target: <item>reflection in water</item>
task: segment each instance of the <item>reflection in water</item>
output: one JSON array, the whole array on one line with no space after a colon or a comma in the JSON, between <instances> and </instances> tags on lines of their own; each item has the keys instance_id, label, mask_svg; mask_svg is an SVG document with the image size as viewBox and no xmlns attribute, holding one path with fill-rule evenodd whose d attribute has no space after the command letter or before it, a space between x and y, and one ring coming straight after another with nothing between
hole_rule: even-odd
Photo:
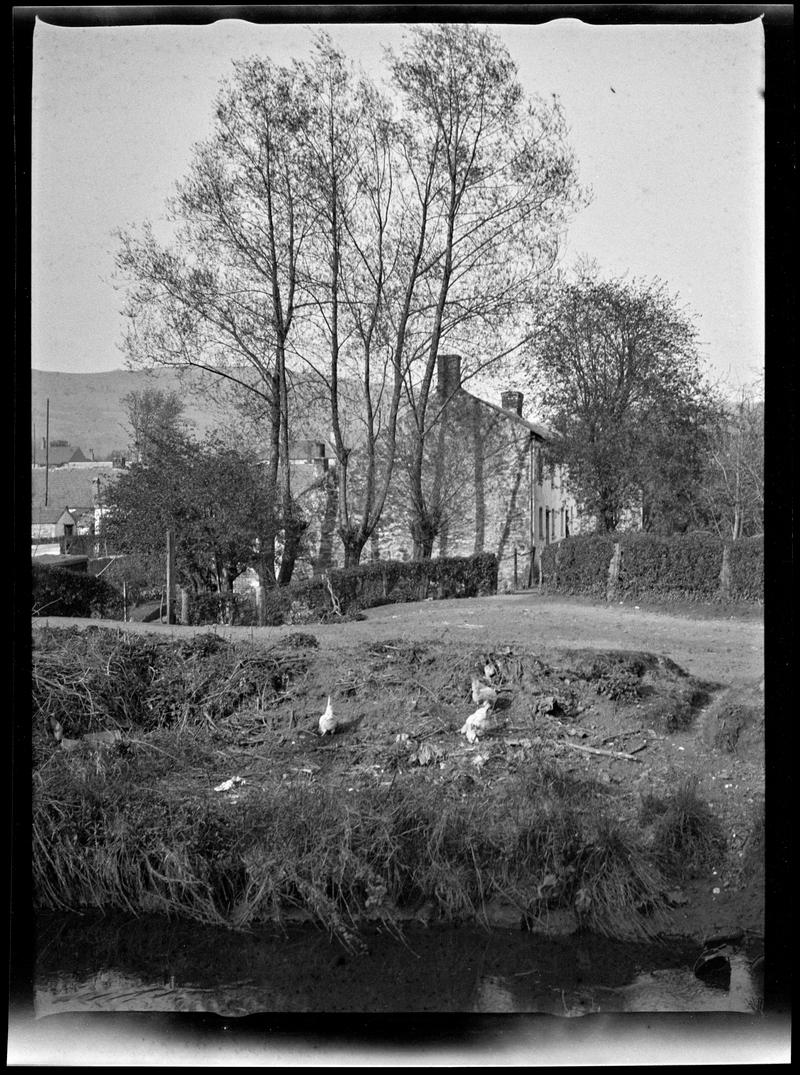
<instances>
[{"instance_id":1,"label":"reflection in water","mask_svg":"<svg viewBox=\"0 0 800 1075\"><path fill-rule=\"evenodd\" d=\"M598 1012L673 1011L753 1011L760 996L745 952L730 954L730 982L718 989L697 979L692 970L695 946L658 946L613 942L597 937L545 938L513 930L411 929L403 939L378 931L368 937L367 952L355 955L313 928L298 929L286 938L267 934L241 934L155 919L107 919L52 916L40 922L35 991L35 1015L91 1011L142 1012L205 1012L231 1016L268 1012L459 1012L542 1013L570 1017Z\"/></svg>"},{"instance_id":2,"label":"reflection in water","mask_svg":"<svg viewBox=\"0 0 800 1075\"><path fill-rule=\"evenodd\" d=\"M751 969L751 960L743 953L736 953L730 960L730 983L727 989L714 988L699 980L690 967L641 972L628 984L613 988L601 985L568 994L563 989L545 994L533 987L526 988L510 979L487 977L480 980L474 1011L479 1012L516 1013L547 1012L571 1017L594 1013L644 1012L756 1012L761 1004L762 996L757 977Z\"/></svg>"}]
</instances>

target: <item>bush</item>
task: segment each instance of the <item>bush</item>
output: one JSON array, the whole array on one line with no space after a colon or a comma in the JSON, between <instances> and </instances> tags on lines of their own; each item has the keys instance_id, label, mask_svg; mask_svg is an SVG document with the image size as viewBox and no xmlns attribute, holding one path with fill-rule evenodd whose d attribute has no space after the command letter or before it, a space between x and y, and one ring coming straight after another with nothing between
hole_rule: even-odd
<instances>
[{"instance_id":1,"label":"bush","mask_svg":"<svg viewBox=\"0 0 800 1075\"><path fill-rule=\"evenodd\" d=\"M622 552L618 586L620 595L635 597L645 594L694 598L713 598L719 590L723 543L712 535L700 534L675 535L664 537L646 533L627 533L619 536Z\"/></svg>"},{"instance_id":2,"label":"bush","mask_svg":"<svg viewBox=\"0 0 800 1075\"><path fill-rule=\"evenodd\" d=\"M73 572L61 567L32 564L32 615L63 616L122 619L122 595L103 578Z\"/></svg>"},{"instance_id":3,"label":"bush","mask_svg":"<svg viewBox=\"0 0 800 1075\"><path fill-rule=\"evenodd\" d=\"M542 552L542 580L549 586L568 593L605 594L607 582L609 565L614 551L614 537L610 535L582 535L565 539L557 544L547 546Z\"/></svg>"},{"instance_id":4,"label":"bush","mask_svg":"<svg viewBox=\"0 0 800 1075\"><path fill-rule=\"evenodd\" d=\"M206 593L189 596L189 606L188 625L223 624L241 626L253 626L258 624L258 613L255 595L233 592L229 593Z\"/></svg>"},{"instance_id":5,"label":"bush","mask_svg":"<svg viewBox=\"0 0 800 1075\"><path fill-rule=\"evenodd\" d=\"M408 561L376 561L353 568L331 570L326 577L319 576L267 591L264 595L266 625L328 622L354 616L361 609L430 598L439 599L482 596L497 593L498 560L494 554L484 553L469 557ZM191 599L190 624L225 623L250 625L258 622L255 601L248 605L244 596L211 594Z\"/></svg>"},{"instance_id":6,"label":"bush","mask_svg":"<svg viewBox=\"0 0 800 1075\"><path fill-rule=\"evenodd\" d=\"M763 538L741 539L727 545L731 580L729 593L724 592L720 582L724 544L721 539L703 532L664 537L648 533L626 532L617 534L585 535L567 538L544 549L541 557L543 582L553 591L605 596L615 543L619 543L621 553L616 591L621 596L630 598L649 597L701 600L763 600Z\"/></svg>"},{"instance_id":7,"label":"bush","mask_svg":"<svg viewBox=\"0 0 800 1075\"><path fill-rule=\"evenodd\" d=\"M748 538L742 538L729 544L729 563L731 574L731 595L732 599L756 600L761 601L764 597L764 547L763 536Z\"/></svg>"}]
</instances>

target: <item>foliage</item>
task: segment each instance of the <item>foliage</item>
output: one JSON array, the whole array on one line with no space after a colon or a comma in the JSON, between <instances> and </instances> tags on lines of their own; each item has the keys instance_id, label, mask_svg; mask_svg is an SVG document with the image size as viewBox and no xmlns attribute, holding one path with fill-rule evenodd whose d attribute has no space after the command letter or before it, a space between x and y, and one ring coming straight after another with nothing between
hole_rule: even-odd
<instances>
[{"instance_id":1,"label":"foliage","mask_svg":"<svg viewBox=\"0 0 800 1075\"><path fill-rule=\"evenodd\" d=\"M618 595L634 597L644 593L655 595L675 594L700 598L713 598L719 591L722 560L722 543L714 537L704 534L675 535L664 537L642 533L619 534L622 552L618 584Z\"/></svg>"},{"instance_id":2,"label":"foliage","mask_svg":"<svg viewBox=\"0 0 800 1075\"><path fill-rule=\"evenodd\" d=\"M187 622L190 625L206 625L215 623L233 625L253 626L258 624L258 613L254 595L229 592L227 593L204 593L191 596L189 602L189 614ZM270 625L272 621L268 618L264 625Z\"/></svg>"},{"instance_id":3,"label":"foliage","mask_svg":"<svg viewBox=\"0 0 800 1075\"><path fill-rule=\"evenodd\" d=\"M725 402L720 407L712 438L705 451L704 476L701 487L693 492L692 505L698 524L712 530L722 538L735 540L764 533L764 406L763 393L759 384L742 389L737 402Z\"/></svg>"},{"instance_id":4,"label":"foliage","mask_svg":"<svg viewBox=\"0 0 800 1075\"><path fill-rule=\"evenodd\" d=\"M32 563L32 615L104 618L114 619L122 617L122 594L104 579L88 574L75 572L64 568Z\"/></svg>"},{"instance_id":5,"label":"foliage","mask_svg":"<svg viewBox=\"0 0 800 1075\"><path fill-rule=\"evenodd\" d=\"M432 271L423 279L424 316L409 327L417 356L406 377L411 446L406 466L413 515L414 557L429 557L442 522L441 483L436 477L426 483L426 441L442 434L433 428L444 402L432 389L437 360L444 349L483 356L472 364L471 374L519 351L529 331L523 317L543 276L553 267L564 221L584 197L577 184L574 160L566 144L566 126L558 102L525 97L511 56L490 31L467 24L415 27L402 54L391 57L393 78L410 119L408 163L416 188L431 194L426 207L432 221L430 250L424 251Z\"/></svg>"},{"instance_id":6,"label":"foliage","mask_svg":"<svg viewBox=\"0 0 800 1075\"><path fill-rule=\"evenodd\" d=\"M259 468L240 451L219 446L212 437L199 444L186 435L174 435L166 441L151 440L148 464L135 464L105 486L104 501L107 511L102 518L101 533L108 547L119 553L132 553L151 561L165 554L165 530L170 529L174 532L176 566L180 583L195 592L213 587L229 592L235 579L246 567L262 565L261 538L273 528L274 504Z\"/></svg>"},{"instance_id":7,"label":"foliage","mask_svg":"<svg viewBox=\"0 0 800 1075\"><path fill-rule=\"evenodd\" d=\"M727 545L732 579L730 592L726 592L721 583L724 542L706 533L679 534L666 537L637 532L574 536L545 548L542 554L543 581L551 589L568 593L605 594L615 541L619 543L621 552L616 592L620 597L683 597L692 600L726 599L759 600L763 597L763 543L761 539L741 540Z\"/></svg>"},{"instance_id":8,"label":"foliage","mask_svg":"<svg viewBox=\"0 0 800 1075\"><path fill-rule=\"evenodd\" d=\"M690 520L678 518L678 509L700 480L713 399L701 370L695 346L695 329L661 282L603 280L592 266L582 269L573 281L562 281L536 306L537 329L528 359L532 382L543 385L539 401L559 437L550 447L551 458L568 466L570 484L584 513L594 517L599 533L618 530L625 511L641 505L646 529L685 529Z\"/></svg>"},{"instance_id":9,"label":"foliage","mask_svg":"<svg viewBox=\"0 0 800 1075\"><path fill-rule=\"evenodd\" d=\"M121 399L121 403L125 409L133 441L130 447L135 461L146 465L158 456L159 446L170 442L186 425L183 400L176 391L146 387L140 390L133 390Z\"/></svg>"},{"instance_id":10,"label":"foliage","mask_svg":"<svg viewBox=\"0 0 800 1075\"><path fill-rule=\"evenodd\" d=\"M541 552L542 581L550 587L569 593L593 593L605 595L607 583L609 565L614 551L614 539L605 535L577 535L545 547Z\"/></svg>"},{"instance_id":11,"label":"foliage","mask_svg":"<svg viewBox=\"0 0 800 1075\"><path fill-rule=\"evenodd\" d=\"M366 608L387 604L423 600L429 597L437 599L479 596L496 593L498 565L494 554L485 553L470 557L457 557L410 561L376 561L353 568L330 572L328 578L343 612L356 608ZM314 579L293 588L299 598L318 608L330 609L332 600L324 580Z\"/></svg>"},{"instance_id":12,"label":"foliage","mask_svg":"<svg viewBox=\"0 0 800 1075\"><path fill-rule=\"evenodd\" d=\"M729 563L731 574L731 597L738 599L753 600L764 600L764 541L762 536L749 538L741 538L728 545Z\"/></svg>"},{"instance_id":13,"label":"foliage","mask_svg":"<svg viewBox=\"0 0 800 1075\"><path fill-rule=\"evenodd\" d=\"M511 58L492 32L466 23L412 29L401 55L389 55L390 92L383 96L364 74L358 76L322 34L310 60L285 66L258 58L238 62L216 99L211 135L196 148L190 168L170 206L173 240L161 244L150 226L122 235L117 268L128 288L126 350L132 364L203 368L260 412L267 452L264 474L280 508L263 538L265 580L269 582L277 539L282 537L279 582L289 582L303 533L290 490L289 436L304 416L290 412L288 385L293 372L311 367L315 386L327 401L338 472L339 526L347 567L355 564L379 520L395 462L395 433L401 403L413 412L411 427L418 448L412 464L413 505L422 520L417 553L430 557L428 506L421 481L432 378L441 344L483 353L483 367L517 350L528 329L520 325L538 279L553 264L564 220L580 198L563 117L556 100L525 99ZM354 421L347 420L343 385L353 384Z\"/></svg>"},{"instance_id":14,"label":"foliage","mask_svg":"<svg viewBox=\"0 0 800 1075\"><path fill-rule=\"evenodd\" d=\"M663 797L650 793L643 796L640 815L643 825L652 825L652 847L656 859L667 873L681 879L698 876L701 871L719 864L727 843L721 824L714 816L708 804L699 796L697 777L688 777L681 780L675 789Z\"/></svg>"}]
</instances>

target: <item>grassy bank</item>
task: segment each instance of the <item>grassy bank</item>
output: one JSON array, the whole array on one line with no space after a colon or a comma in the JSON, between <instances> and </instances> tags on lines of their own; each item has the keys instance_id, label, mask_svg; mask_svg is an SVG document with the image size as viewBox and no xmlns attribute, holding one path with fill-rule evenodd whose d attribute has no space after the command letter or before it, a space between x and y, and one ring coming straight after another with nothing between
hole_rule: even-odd
<instances>
[{"instance_id":1,"label":"grassy bank","mask_svg":"<svg viewBox=\"0 0 800 1075\"><path fill-rule=\"evenodd\" d=\"M717 861L725 852L725 838L690 783L648 797L597 779L575 764L568 738L592 715L595 734L602 719L640 721L642 707L667 730L685 723L698 689L678 668L644 655L571 655L561 667L509 651L493 655L504 690L495 731L470 745L457 732L470 710L469 673L488 655L440 645L374 644L348 656L321 654L312 636L288 635L271 648L229 643L210 635L179 643L91 628L37 631L34 652L34 757L33 870L37 904L45 909L118 908L135 914L157 912L241 929L311 918L353 946L369 920L398 930L410 918L540 925L565 914L576 925L611 936L653 936L662 928L671 890L687 872ZM343 722L336 735L320 739L315 726L329 693ZM107 743L91 739L98 733L117 732Z\"/></svg>"}]
</instances>

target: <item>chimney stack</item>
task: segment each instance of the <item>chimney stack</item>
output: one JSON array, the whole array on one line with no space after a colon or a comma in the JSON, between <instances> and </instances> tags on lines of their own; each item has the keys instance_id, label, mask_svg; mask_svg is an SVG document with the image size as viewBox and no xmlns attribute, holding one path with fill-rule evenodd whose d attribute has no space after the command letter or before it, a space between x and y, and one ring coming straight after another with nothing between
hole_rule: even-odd
<instances>
[{"instance_id":1,"label":"chimney stack","mask_svg":"<svg viewBox=\"0 0 800 1075\"><path fill-rule=\"evenodd\" d=\"M511 411L520 417L522 414L522 407L523 397L522 392L510 390L504 391L501 395L501 404L503 409Z\"/></svg>"},{"instance_id":2,"label":"chimney stack","mask_svg":"<svg viewBox=\"0 0 800 1075\"><path fill-rule=\"evenodd\" d=\"M453 354L439 354L437 362L438 383L437 388L439 394L449 396L461 387L461 356Z\"/></svg>"}]
</instances>

